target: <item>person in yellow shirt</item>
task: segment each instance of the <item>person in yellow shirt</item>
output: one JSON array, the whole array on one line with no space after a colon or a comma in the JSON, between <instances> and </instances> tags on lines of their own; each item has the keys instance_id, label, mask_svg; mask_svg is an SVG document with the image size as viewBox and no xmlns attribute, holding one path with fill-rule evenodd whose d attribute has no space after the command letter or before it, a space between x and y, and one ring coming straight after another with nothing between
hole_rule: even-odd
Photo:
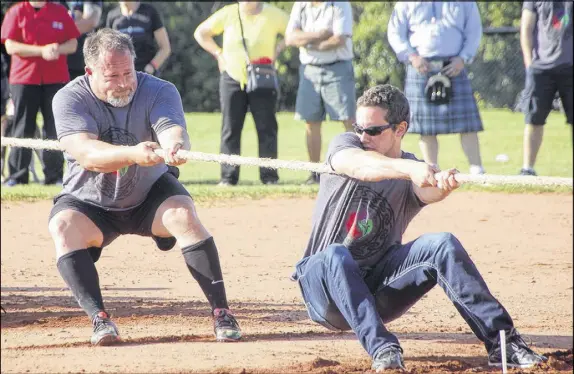
<instances>
[{"instance_id":1,"label":"person in yellow shirt","mask_svg":"<svg viewBox=\"0 0 574 374\"><path fill-rule=\"evenodd\" d=\"M198 26L194 33L194 37L202 48L213 55L217 60L221 74L219 87L222 116L222 123L220 153L225 154L240 154L240 140L247 109L251 111L257 131L259 144L259 158L277 158L277 136L278 128L275 111L278 92L273 89L265 89L247 93L245 89L247 81L247 55L251 63L267 63L274 64L278 55L283 49L285 45L283 38L279 42L279 36L283 37L289 20L289 15L282 10L268 3L242 1L226 6L216 12ZM237 185L239 178L240 167L222 164L220 186ZM260 168L260 178L263 184L277 184L279 178L276 169ZM214 36L223 34L222 48L214 40ZM243 46L242 34L245 40L247 52Z\"/></svg>"}]
</instances>

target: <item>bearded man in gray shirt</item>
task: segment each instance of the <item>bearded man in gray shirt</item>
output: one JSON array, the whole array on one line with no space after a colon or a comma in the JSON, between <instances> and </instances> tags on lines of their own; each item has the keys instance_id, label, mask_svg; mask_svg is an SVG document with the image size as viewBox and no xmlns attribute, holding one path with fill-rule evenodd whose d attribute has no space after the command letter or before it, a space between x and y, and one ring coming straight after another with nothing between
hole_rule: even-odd
<instances>
[{"instance_id":1,"label":"bearded man in gray shirt","mask_svg":"<svg viewBox=\"0 0 574 374\"><path fill-rule=\"evenodd\" d=\"M410 105L401 91L390 85L380 85L367 90L358 100L355 133L343 133L334 138L327 153L326 162L337 174L325 174L321 176L311 235L304 256L297 264L293 278L298 280L309 318L331 330L353 330L365 349L373 359L372 370L403 369L402 349L396 336L386 329L385 324L401 316L437 284L442 288L475 334L485 344L489 365L502 366L501 351L498 335L500 330L506 330L507 363L511 367L531 367L546 359L532 351L520 337L509 314L491 293L475 265L458 239L450 233L435 233L425 234L408 243L402 244L402 236L411 220L428 204L443 200L458 186L455 168L440 172L437 168L416 159L413 154L401 150L402 139L408 129L410 118Z\"/></svg>"},{"instance_id":2,"label":"bearded man in gray shirt","mask_svg":"<svg viewBox=\"0 0 574 374\"><path fill-rule=\"evenodd\" d=\"M87 74L70 83L57 93L53 101L53 108L58 138L65 151L67 171L63 184L63 191L55 198L49 221L49 230L56 246L58 270L79 304L91 319L93 326L92 345L110 345L120 340L117 328L105 310L95 263L99 258L103 249L120 235L131 234L152 237L160 250L170 250L177 243L181 247L187 267L202 289L212 308L215 335L218 341L238 341L241 336L240 329L228 306L217 249L212 237L199 221L191 196L178 180L178 166L187 161L176 152L191 149L180 95L173 84L147 74L134 71L135 50L129 37L112 29L102 29L87 38L83 48ZM164 159L154 152L160 149L164 150Z\"/></svg>"}]
</instances>

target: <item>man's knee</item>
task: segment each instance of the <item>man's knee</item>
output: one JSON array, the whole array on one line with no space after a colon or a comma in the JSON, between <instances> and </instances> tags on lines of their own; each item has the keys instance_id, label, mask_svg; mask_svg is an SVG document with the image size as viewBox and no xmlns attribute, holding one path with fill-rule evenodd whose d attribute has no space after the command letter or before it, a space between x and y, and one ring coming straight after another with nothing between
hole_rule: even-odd
<instances>
[{"instance_id":1,"label":"man's knee","mask_svg":"<svg viewBox=\"0 0 574 374\"><path fill-rule=\"evenodd\" d=\"M434 245L434 249L435 255L450 255L460 253L465 251L462 245L458 239L452 233L444 232L439 233L431 234L430 233L428 238Z\"/></svg>"},{"instance_id":2,"label":"man's knee","mask_svg":"<svg viewBox=\"0 0 574 374\"><path fill-rule=\"evenodd\" d=\"M162 218L164 223L167 228L187 228L199 222L199 218L198 218L196 213L192 202L182 201L179 199L172 202L166 208Z\"/></svg>"},{"instance_id":3,"label":"man's knee","mask_svg":"<svg viewBox=\"0 0 574 374\"><path fill-rule=\"evenodd\" d=\"M103 240L103 234L91 220L83 214L79 212L71 210L65 210L58 213L50 219L48 226L49 231L55 244L59 256L73 251L90 247L101 247Z\"/></svg>"},{"instance_id":4,"label":"man's knee","mask_svg":"<svg viewBox=\"0 0 574 374\"><path fill-rule=\"evenodd\" d=\"M348 248L340 244L331 244L324 250L323 254L326 265L332 270L337 270L344 269L348 271L358 271L359 269L358 265L353 258L351 253Z\"/></svg>"},{"instance_id":5,"label":"man's knee","mask_svg":"<svg viewBox=\"0 0 574 374\"><path fill-rule=\"evenodd\" d=\"M188 196L179 195L177 196L173 196L166 200L159 208L159 218L156 213L156 220L158 217L167 231L177 238L184 235L191 235L200 239L206 239L209 235L201 223L195 209L192 199Z\"/></svg>"}]
</instances>

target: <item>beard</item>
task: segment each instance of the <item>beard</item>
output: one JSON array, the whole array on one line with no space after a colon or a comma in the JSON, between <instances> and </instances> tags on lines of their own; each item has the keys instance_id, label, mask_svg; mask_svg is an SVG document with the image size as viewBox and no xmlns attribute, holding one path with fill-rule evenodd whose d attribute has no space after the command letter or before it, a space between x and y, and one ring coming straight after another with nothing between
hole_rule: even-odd
<instances>
[{"instance_id":1,"label":"beard","mask_svg":"<svg viewBox=\"0 0 574 374\"><path fill-rule=\"evenodd\" d=\"M120 97L116 97L111 94L107 94L107 102L114 107L124 107L128 105L132 100L135 94L135 90L132 90L128 95Z\"/></svg>"}]
</instances>

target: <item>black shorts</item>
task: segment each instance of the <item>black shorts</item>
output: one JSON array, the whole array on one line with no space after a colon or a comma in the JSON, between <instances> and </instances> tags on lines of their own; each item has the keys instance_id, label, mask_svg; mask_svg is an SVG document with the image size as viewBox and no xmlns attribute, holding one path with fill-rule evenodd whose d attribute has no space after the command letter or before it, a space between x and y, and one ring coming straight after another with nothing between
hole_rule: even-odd
<instances>
[{"instance_id":1,"label":"black shorts","mask_svg":"<svg viewBox=\"0 0 574 374\"><path fill-rule=\"evenodd\" d=\"M156 211L163 202L170 197L179 195L192 196L171 172L166 172L155 182L143 203L136 207L125 211L110 211L84 202L70 195L63 195L55 198L53 207L50 213L49 220L59 212L69 209L83 213L100 229L103 235L102 247L90 248L90 252L95 261L99 258L102 248L107 246L120 235L129 234L152 237L162 250L168 250L175 245L175 238L160 238L153 235L151 230ZM162 248L161 243L170 243L170 248Z\"/></svg>"},{"instance_id":2,"label":"black shorts","mask_svg":"<svg viewBox=\"0 0 574 374\"><path fill-rule=\"evenodd\" d=\"M544 125L549 114L552 109L552 105L556 92L558 92L566 115L567 123L573 125L573 79L572 66L560 66L555 68L547 70L543 70L535 68L528 68L526 72L524 112L525 114L525 123L535 125Z\"/></svg>"}]
</instances>

